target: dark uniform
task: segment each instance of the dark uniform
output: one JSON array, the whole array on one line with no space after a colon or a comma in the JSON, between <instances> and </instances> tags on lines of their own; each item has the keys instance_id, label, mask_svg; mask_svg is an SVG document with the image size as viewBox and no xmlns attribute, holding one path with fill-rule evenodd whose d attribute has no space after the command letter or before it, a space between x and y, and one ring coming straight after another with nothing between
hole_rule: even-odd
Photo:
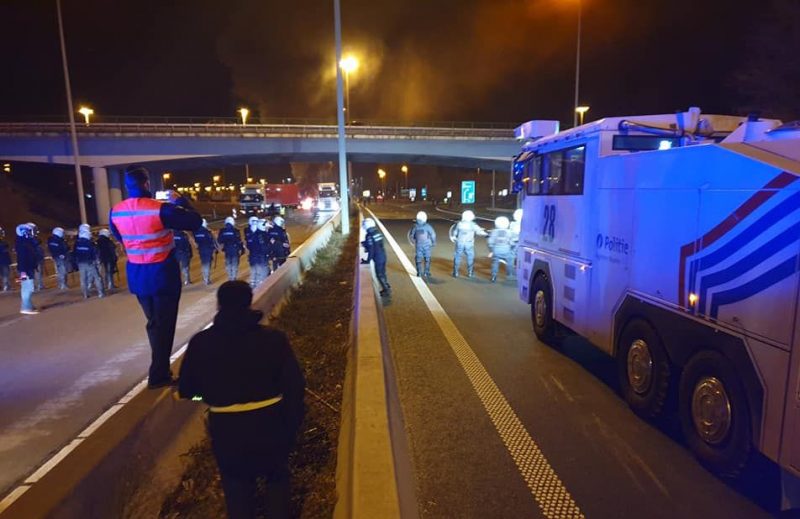
<instances>
[{"instance_id":1,"label":"dark uniform","mask_svg":"<svg viewBox=\"0 0 800 519\"><path fill-rule=\"evenodd\" d=\"M69 268L69 248L64 238L53 233L48 240L47 246L56 267L57 280L59 289L63 290L67 289L67 276Z\"/></svg>"},{"instance_id":2,"label":"dark uniform","mask_svg":"<svg viewBox=\"0 0 800 519\"><path fill-rule=\"evenodd\" d=\"M267 258L268 253L267 240L267 233L261 229L251 230L247 235L246 241L249 254L248 257L250 268L250 286L255 287L265 280L268 275L267 268L268 263Z\"/></svg>"},{"instance_id":3,"label":"dark uniform","mask_svg":"<svg viewBox=\"0 0 800 519\"><path fill-rule=\"evenodd\" d=\"M366 230L366 235L365 239L362 243L368 255L366 262L372 261L374 264L376 276L382 288L380 295L386 295L390 294L391 290L386 274L386 263L387 259L384 247L384 237L377 227L372 227Z\"/></svg>"},{"instance_id":4,"label":"dark uniform","mask_svg":"<svg viewBox=\"0 0 800 519\"><path fill-rule=\"evenodd\" d=\"M73 250L73 255L78 267L81 287L84 298L89 298L89 293L93 284L97 291L100 298L104 296L104 289L98 269L97 264L99 259L97 249L95 243L84 235L80 235L75 243Z\"/></svg>"},{"instance_id":5,"label":"dark uniform","mask_svg":"<svg viewBox=\"0 0 800 519\"><path fill-rule=\"evenodd\" d=\"M225 261L227 274L229 280L235 280L238 276L238 272L240 256L244 253L244 249L239 231L231 223L226 223L225 227L219 231L217 240L221 247L225 255Z\"/></svg>"},{"instance_id":6,"label":"dark uniform","mask_svg":"<svg viewBox=\"0 0 800 519\"><path fill-rule=\"evenodd\" d=\"M191 260L193 253L190 241L186 233L179 230L173 230L173 236L175 247L175 254L180 266L183 278L183 284L187 285L191 284L190 269Z\"/></svg>"},{"instance_id":7,"label":"dark uniform","mask_svg":"<svg viewBox=\"0 0 800 519\"><path fill-rule=\"evenodd\" d=\"M38 236L38 231L34 231L37 233L31 238L34 246L37 267L35 277L35 289L39 291L44 289L44 281L43 283L44 275L44 268L45 254L42 241Z\"/></svg>"},{"instance_id":8,"label":"dark uniform","mask_svg":"<svg viewBox=\"0 0 800 519\"><path fill-rule=\"evenodd\" d=\"M205 285L211 285L211 267L214 255L217 251L217 243L211 231L205 227L201 227L193 233L194 238L198 251L200 259L203 278Z\"/></svg>"},{"instance_id":9,"label":"dark uniform","mask_svg":"<svg viewBox=\"0 0 800 519\"><path fill-rule=\"evenodd\" d=\"M101 234L97 239L97 245L100 263L103 269L103 275L107 290L112 290L116 289L114 282L114 274L117 270L117 260L118 260L115 243L107 236Z\"/></svg>"},{"instance_id":10,"label":"dark uniform","mask_svg":"<svg viewBox=\"0 0 800 519\"><path fill-rule=\"evenodd\" d=\"M233 519L255 517L256 478L266 478L267 513L270 518L289 518L289 481L288 458L303 416L304 377L284 332L259 324L262 314L249 308L252 291L244 281L225 282L219 290L219 311L212 327L197 334L190 341L180 370L179 395L183 398L199 398L209 406L208 427L213 452L219 468L229 517ZM246 305L233 307L224 301L224 291L250 295Z\"/></svg>"},{"instance_id":11,"label":"dark uniform","mask_svg":"<svg viewBox=\"0 0 800 519\"><path fill-rule=\"evenodd\" d=\"M285 229L275 224L267 233L268 249L268 256L272 266L272 271L274 271L284 263L290 254L291 250L291 246L289 236Z\"/></svg>"}]
</instances>

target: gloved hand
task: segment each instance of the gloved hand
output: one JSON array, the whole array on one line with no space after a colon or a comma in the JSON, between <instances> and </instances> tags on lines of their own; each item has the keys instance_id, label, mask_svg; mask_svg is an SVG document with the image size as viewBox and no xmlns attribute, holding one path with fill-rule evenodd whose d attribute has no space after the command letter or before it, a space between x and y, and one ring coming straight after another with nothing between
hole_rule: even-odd
<instances>
[{"instance_id":1,"label":"gloved hand","mask_svg":"<svg viewBox=\"0 0 800 519\"><path fill-rule=\"evenodd\" d=\"M363 259L359 262L362 264L368 264L371 262L367 259Z\"/></svg>"}]
</instances>

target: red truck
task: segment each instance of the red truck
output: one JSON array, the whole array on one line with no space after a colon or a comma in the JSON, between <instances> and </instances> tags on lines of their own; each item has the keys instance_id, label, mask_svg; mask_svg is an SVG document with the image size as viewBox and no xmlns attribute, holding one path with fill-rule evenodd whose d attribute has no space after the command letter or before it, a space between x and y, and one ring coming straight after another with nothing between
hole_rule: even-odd
<instances>
[{"instance_id":1,"label":"red truck","mask_svg":"<svg viewBox=\"0 0 800 519\"><path fill-rule=\"evenodd\" d=\"M280 214L284 214L284 208L297 208L300 204L300 198L298 184L264 184L264 190L265 194L264 201L264 205L269 212L270 206L274 204L275 208Z\"/></svg>"}]
</instances>

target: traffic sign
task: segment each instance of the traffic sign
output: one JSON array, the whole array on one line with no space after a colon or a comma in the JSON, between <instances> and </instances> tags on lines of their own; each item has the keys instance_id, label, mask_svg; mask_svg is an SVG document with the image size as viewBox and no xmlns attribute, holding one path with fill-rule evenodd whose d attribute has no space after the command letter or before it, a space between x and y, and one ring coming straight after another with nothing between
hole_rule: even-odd
<instances>
[{"instance_id":1,"label":"traffic sign","mask_svg":"<svg viewBox=\"0 0 800 519\"><path fill-rule=\"evenodd\" d=\"M474 204L475 200L476 182L474 181L462 181L461 190L461 204Z\"/></svg>"}]
</instances>

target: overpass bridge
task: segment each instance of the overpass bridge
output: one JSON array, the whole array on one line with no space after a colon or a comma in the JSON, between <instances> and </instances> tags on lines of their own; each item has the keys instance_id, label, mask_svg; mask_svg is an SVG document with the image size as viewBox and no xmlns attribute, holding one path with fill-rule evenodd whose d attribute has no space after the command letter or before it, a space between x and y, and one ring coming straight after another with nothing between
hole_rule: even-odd
<instances>
[{"instance_id":1,"label":"overpass bridge","mask_svg":"<svg viewBox=\"0 0 800 519\"><path fill-rule=\"evenodd\" d=\"M109 208L123 198L122 170L131 163L144 163L157 170L287 162L322 162L335 160L337 153L337 126L323 121L292 120L243 125L232 120L147 118L143 119L107 118L102 122L78 125L80 164L92 168L99 223L106 223ZM406 126L371 123L350 125L346 128L348 160L355 162L388 162L505 170L510 167L511 157L519 151L519 143L514 139L512 125L460 123L446 123ZM0 160L68 165L74 162L68 124L64 122L0 122Z\"/></svg>"}]
</instances>

